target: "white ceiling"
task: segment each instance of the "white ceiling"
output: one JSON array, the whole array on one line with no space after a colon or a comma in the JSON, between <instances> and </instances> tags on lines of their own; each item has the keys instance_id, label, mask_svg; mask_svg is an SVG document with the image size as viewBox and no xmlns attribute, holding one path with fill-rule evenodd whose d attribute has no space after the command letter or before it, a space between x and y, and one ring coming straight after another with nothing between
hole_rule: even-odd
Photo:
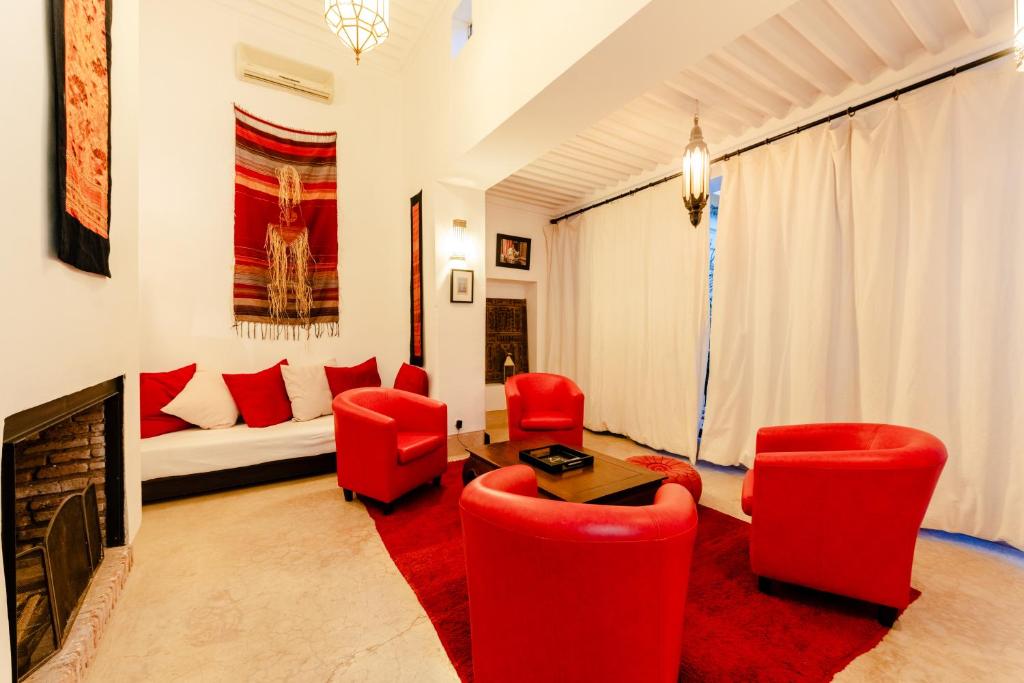
<instances>
[{"instance_id":1,"label":"white ceiling","mask_svg":"<svg viewBox=\"0 0 1024 683\"><path fill-rule=\"evenodd\" d=\"M697 99L700 103L702 129L713 155L724 153L865 97L961 61L999 43L1009 43L1013 0L800 0L779 14L601 120L489 189L488 196L531 204L556 215L667 172L678 164L689 135Z\"/></svg>"},{"instance_id":2,"label":"white ceiling","mask_svg":"<svg viewBox=\"0 0 1024 683\"><path fill-rule=\"evenodd\" d=\"M396 73L401 70L435 11L445 0L390 0L390 36L383 44L362 56L361 64L371 68L375 67ZM270 21L275 24L291 28L305 37L338 49L341 54L351 57L351 52L328 28L324 20L324 0L218 0L239 10Z\"/></svg>"}]
</instances>

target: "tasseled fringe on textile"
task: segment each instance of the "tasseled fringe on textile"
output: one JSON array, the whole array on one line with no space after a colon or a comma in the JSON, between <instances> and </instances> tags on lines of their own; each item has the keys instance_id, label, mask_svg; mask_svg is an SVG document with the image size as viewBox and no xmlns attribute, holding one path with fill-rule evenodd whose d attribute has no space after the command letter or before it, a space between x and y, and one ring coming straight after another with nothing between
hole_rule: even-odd
<instances>
[{"instance_id":1,"label":"tasseled fringe on textile","mask_svg":"<svg viewBox=\"0 0 1024 683\"><path fill-rule=\"evenodd\" d=\"M327 322L313 323L306 325L292 325L246 321L236 321L234 327L236 334L243 338L267 340L308 340L312 338L331 337L340 336L340 322Z\"/></svg>"},{"instance_id":2,"label":"tasseled fringe on textile","mask_svg":"<svg viewBox=\"0 0 1024 683\"><path fill-rule=\"evenodd\" d=\"M287 315L289 296L289 290L293 290L296 316L301 320L308 320L312 306L312 288L309 278L310 249L307 230L303 229L291 242L287 242L279 229L274 226L268 226L266 241L266 249L269 264L267 288L270 316L276 323Z\"/></svg>"}]
</instances>

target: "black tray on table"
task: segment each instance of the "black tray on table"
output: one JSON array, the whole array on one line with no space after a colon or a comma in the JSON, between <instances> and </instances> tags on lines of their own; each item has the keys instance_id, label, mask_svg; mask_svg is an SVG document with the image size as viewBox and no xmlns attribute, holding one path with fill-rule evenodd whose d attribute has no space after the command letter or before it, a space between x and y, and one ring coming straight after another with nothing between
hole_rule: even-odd
<instances>
[{"instance_id":1,"label":"black tray on table","mask_svg":"<svg viewBox=\"0 0 1024 683\"><path fill-rule=\"evenodd\" d=\"M524 450L519 452L519 460L550 473L556 474L589 466L593 464L593 456L561 444L552 445Z\"/></svg>"}]
</instances>

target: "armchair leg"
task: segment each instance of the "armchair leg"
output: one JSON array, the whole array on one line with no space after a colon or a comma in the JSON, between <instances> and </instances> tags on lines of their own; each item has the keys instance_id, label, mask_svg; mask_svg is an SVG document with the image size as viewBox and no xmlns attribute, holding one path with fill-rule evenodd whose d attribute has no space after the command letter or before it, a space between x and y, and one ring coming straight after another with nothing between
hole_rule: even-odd
<instances>
[{"instance_id":1,"label":"armchair leg","mask_svg":"<svg viewBox=\"0 0 1024 683\"><path fill-rule=\"evenodd\" d=\"M441 477L440 475L436 477L435 477L432 482L433 486L438 487L438 489L441 485Z\"/></svg>"},{"instance_id":2,"label":"armchair leg","mask_svg":"<svg viewBox=\"0 0 1024 683\"><path fill-rule=\"evenodd\" d=\"M762 593L766 595L772 595L773 593L771 580L769 578L762 576L758 576L758 590Z\"/></svg>"},{"instance_id":3,"label":"armchair leg","mask_svg":"<svg viewBox=\"0 0 1024 683\"><path fill-rule=\"evenodd\" d=\"M878 611L878 616L877 616L879 623L887 628L891 628L899 615L899 611L897 608L886 606L879 606Z\"/></svg>"},{"instance_id":4,"label":"armchair leg","mask_svg":"<svg viewBox=\"0 0 1024 683\"><path fill-rule=\"evenodd\" d=\"M345 488L343 488L343 493L345 501L349 502L353 501L354 497L353 491Z\"/></svg>"}]
</instances>

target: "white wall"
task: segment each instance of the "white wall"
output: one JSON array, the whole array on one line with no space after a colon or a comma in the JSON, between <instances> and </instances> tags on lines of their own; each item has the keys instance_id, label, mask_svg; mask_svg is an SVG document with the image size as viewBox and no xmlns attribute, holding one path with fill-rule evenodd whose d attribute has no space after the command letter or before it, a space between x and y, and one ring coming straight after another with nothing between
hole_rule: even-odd
<instances>
[{"instance_id":1,"label":"white wall","mask_svg":"<svg viewBox=\"0 0 1024 683\"><path fill-rule=\"evenodd\" d=\"M530 371L544 371L539 363L541 356L539 352L544 342L544 334L547 270L547 251L543 230L551 218L538 208L489 196L486 203L487 221L486 256L487 272L487 298L523 298L527 300L527 319ZM495 264L497 233L530 238L532 253L530 271L501 267ZM500 384L485 385L485 403L487 411L505 409L504 387Z\"/></svg>"},{"instance_id":2,"label":"white wall","mask_svg":"<svg viewBox=\"0 0 1024 683\"><path fill-rule=\"evenodd\" d=\"M50 29L46 2L7 2L0 11L0 54L11 67L5 71L5 103L1 120L6 133L5 163L0 171L4 217L4 245L0 252L0 302L4 318L0 349L0 418L120 375L126 375L125 403L126 517L129 540L133 537L141 522L137 421L130 418L138 414L137 177L138 54L137 5L133 2L117 2L112 29L112 173L111 279L84 273L57 261L51 250L53 186L51 181L53 116ZM8 628L0 628L0 680L10 671Z\"/></svg>"},{"instance_id":3,"label":"white wall","mask_svg":"<svg viewBox=\"0 0 1024 683\"><path fill-rule=\"evenodd\" d=\"M264 20L207 0L145 3L141 20L143 85L142 90L140 240L142 319L142 363L144 370L164 370L196 361L202 366L235 370L260 370L287 356L294 361L334 358L343 365L377 356L383 383L388 386L409 351L409 268L408 197L398 181L402 167L401 92L399 79L374 69L353 66L350 52L339 42L334 48L300 38ZM261 117L293 128L338 131L338 182L341 336L299 341L241 339L232 328L234 172L234 122L232 102ZM248 42L275 53L336 71L336 101L328 105L274 89L241 82L234 76L234 49L237 42Z\"/></svg>"}]
</instances>

